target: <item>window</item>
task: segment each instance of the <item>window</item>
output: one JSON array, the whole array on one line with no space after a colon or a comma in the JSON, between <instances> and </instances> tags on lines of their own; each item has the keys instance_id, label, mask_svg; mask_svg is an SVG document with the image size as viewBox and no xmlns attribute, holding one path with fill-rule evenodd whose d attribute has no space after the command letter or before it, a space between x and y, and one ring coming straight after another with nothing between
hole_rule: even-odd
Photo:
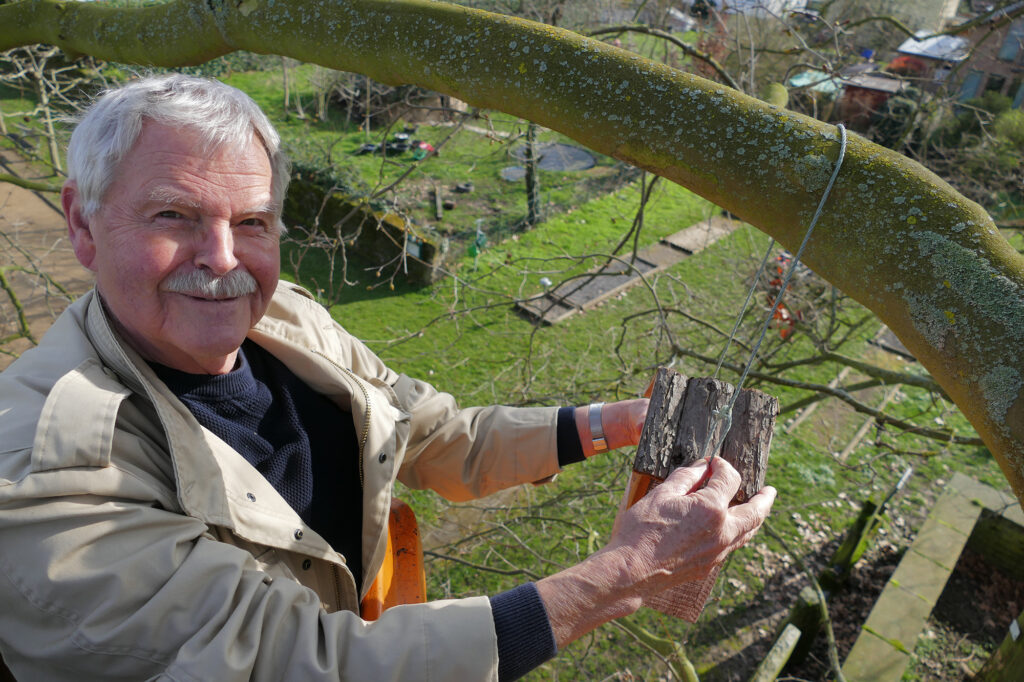
<instances>
[{"instance_id":1,"label":"window","mask_svg":"<svg viewBox=\"0 0 1024 682\"><path fill-rule=\"evenodd\" d=\"M1016 93L1015 93L1012 106L1019 109L1024 108L1024 84L1020 81L1016 81L1015 85L1016 87Z\"/></svg>"},{"instance_id":2,"label":"window","mask_svg":"<svg viewBox=\"0 0 1024 682\"><path fill-rule=\"evenodd\" d=\"M963 82L958 97L959 101L964 101L973 98L978 95L983 79L985 75L983 71L971 70Z\"/></svg>"},{"instance_id":3,"label":"window","mask_svg":"<svg viewBox=\"0 0 1024 682\"><path fill-rule=\"evenodd\" d=\"M1018 20L1011 25L998 53L998 58L1002 60L1011 62L1015 61L1021 52L1022 44L1024 41L1024 21Z\"/></svg>"},{"instance_id":4,"label":"window","mask_svg":"<svg viewBox=\"0 0 1024 682\"><path fill-rule=\"evenodd\" d=\"M1006 78L1000 75L990 74L986 82L984 89L985 92L992 91L997 93L1001 93L1006 83Z\"/></svg>"}]
</instances>

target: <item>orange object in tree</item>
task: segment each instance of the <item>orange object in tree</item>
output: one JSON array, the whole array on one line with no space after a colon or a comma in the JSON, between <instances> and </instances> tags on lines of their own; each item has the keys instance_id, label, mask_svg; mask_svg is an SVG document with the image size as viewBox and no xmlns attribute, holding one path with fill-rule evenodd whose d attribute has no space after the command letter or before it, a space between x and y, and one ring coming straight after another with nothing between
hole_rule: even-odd
<instances>
[{"instance_id":1,"label":"orange object in tree","mask_svg":"<svg viewBox=\"0 0 1024 682\"><path fill-rule=\"evenodd\" d=\"M401 604L424 603L426 599L425 570L417 521L413 511L405 502L392 498L388 524L387 545L384 561L360 606L360 616L365 620L376 620L385 609Z\"/></svg>"}]
</instances>

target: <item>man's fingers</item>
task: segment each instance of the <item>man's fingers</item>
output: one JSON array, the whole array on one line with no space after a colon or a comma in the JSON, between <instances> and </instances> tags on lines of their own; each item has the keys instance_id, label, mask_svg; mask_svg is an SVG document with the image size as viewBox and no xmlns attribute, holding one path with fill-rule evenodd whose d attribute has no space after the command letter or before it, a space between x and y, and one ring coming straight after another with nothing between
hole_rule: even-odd
<instances>
[{"instance_id":1,"label":"man's fingers","mask_svg":"<svg viewBox=\"0 0 1024 682\"><path fill-rule=\"evenodd\" d=\"M730 509L730 513L737 521L740 533L752 535L768 516L775 499L777 492L773 486L766 486L747 501Z\"/></svg>"},{"instance_id":2,"label":"man's fingers","mask_svg":"<svg viewBox=\"0 0 1024 682\"><path fill-rule=\"evenodd\" d=\"M680 467L672 471L668 477L659 487L670 486L667 490L672 490L679 494L685 495L693 492L701 487L711 472L707 460L701 460L688 467Z\"/></svg>"},{"instance_id":3,"label":"man's fingers","mask_svg":"<svg viewBox=\"0 0 1024 682\"><path fill-rule=\"evenodd\" d=\"M727 504L734 498L742 482L741 476L729 462L719 456L710 459L709 465L711 473L705 489L712 498L723 500Z\"/></svg>"}]
</instances>

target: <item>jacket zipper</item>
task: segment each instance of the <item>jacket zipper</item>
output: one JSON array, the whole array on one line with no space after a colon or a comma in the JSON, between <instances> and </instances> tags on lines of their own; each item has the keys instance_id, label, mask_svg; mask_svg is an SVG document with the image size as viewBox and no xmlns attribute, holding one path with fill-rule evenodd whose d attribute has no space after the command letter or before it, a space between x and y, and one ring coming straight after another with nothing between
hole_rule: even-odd
<instances>
[{"instance_id":1,"label":"jacket zipper","mask_svg":"<svg viewBox=\"0 0 1024 682\"><path fill-rule=\"evenodd\" d=\"M338 568L335 564L331 563L334 590L335 594L335 610L342 610L341 596L341 592L339 587L340 577ZM357 593L356 600L359 601L359 596L358 592L360 588L356 585ZM357 615L359 615L359 609L357 605Z\"/></svg>"},{"instance_id":2,"label":"jacket zipper","mask_svg":"<svg viewBox=\"0 0 1024 682\"><path fill-rule=\"evenodd\" d=\"M364 417L363 431L360 437L359 448L358 469L360 485L361 490L364 486L364 453L369 431L371 411L372 407L369 394L362 382L351 370L340 365L319 350L311 349L312 352L322 357L335 367L350 377L362 391L366 407L366 413Z\"/></svg>"}]
</instances>

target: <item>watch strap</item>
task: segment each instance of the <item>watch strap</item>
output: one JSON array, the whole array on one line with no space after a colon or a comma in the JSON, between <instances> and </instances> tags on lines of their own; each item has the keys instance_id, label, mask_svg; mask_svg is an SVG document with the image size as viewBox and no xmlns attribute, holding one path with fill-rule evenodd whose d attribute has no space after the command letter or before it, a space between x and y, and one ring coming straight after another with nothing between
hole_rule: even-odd
<instances>
[{"instance_id":1,"label":"watch strap","mask_svg":"<svg viewBox=\"0 0 1024 682\"><path fill-rule=\"evenodd\" d=\"M603 453L608 450L608 445L605 436L602 423L602 417L604 402L590 404L588 408L588 415L592 444L595 454Z\"/></svg>"}]
</instances>

